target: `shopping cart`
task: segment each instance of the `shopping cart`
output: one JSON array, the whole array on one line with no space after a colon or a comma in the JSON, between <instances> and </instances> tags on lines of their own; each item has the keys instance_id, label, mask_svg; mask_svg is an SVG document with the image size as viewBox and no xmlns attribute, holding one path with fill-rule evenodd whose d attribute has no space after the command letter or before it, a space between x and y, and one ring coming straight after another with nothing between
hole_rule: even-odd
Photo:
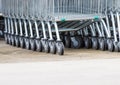
<instances>
[{"instance_id":1,"label":"shopping cart","mask_svg":"<svg viewBox=\"0 0 120 85\"><path fill-rule=\"evenodd\" d=\"M69 47L79 48L85 45L86 48L90 48L91 46L95 49L98 49L98 47L104 50L105 48L105 40L106 35L109 39L110 36L111 38L110 31L107 26L105 20L107 15L106 13L109 8L109 3L108 5L109 0L2 0L2 8L5 19L5 38L6 42L14 46L20 47L33 50L34 51L41 51L39 52L45 51L46 53L50 53L49 52L54 54L59 53L57 54L63 55L64 53L64 46Z\"/></svg>"},{"instance_id":2,"label":"shopping cart","mask_svg":"<svg viewBox=\"0 0 120 85\"><path fill-rule=\"evenodd\" d=\"M120 50L120 24L119 26L120 22L120 20L119 16L120 18L119 14L120 10L119 7L120 9L119 3L120 5L120 1L118 0L110 0L110 2L108 2L108 6L109 8L107 11L106 22L107 20L106 24L107 22L107 27L110 34L109 40L108 38L107 40L108 50L114 52L112 51L119 52Z\"/></svg>"}]
</instances>

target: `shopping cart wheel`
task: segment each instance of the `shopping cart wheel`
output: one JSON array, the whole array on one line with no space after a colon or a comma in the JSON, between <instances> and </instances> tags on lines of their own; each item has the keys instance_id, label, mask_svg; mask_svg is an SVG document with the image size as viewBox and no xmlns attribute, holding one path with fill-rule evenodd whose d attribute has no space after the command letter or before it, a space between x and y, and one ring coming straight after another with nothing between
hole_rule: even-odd
<instances>
[{"instance_id":1,"label":"shopping cart wheel","mask_svg":"<svg viewBox=\"0 0 120 85\"><path fill-rule=\"evenodd\" d=\"M71 44L73 48L79 49L82 45L82 43L79 37L80 36L76 36L72 38L71 37L71 42L72 40Z\"/></svg>"},{"instance_id":2,"label":"shopping cart wheel","mask_svg":"<svg viewBox=\"0 0 120 85\"><path fill-rule=\"evenodd\" d=\"M25 48L28 50L30 50L30 41L28 37L24 37L25 44Z\"/></svg>"},{"instance_id":3,"label":"shopping cart wheel","mask_svg":"<svg viewBox=\"0 0 120 85\"><path fill-rule=\"evenodd\" d=\"M8 37L7 38L7 33L4 34L6 44L9 44Z\"/></svg>"},{"instance_id":4,"label":"shopping cart wheel","mask_svg":"<svg viewBox=\"0 0 120 85\"><path fill-rule=\"evenodd\" d=\"M30 46L32 51L35 51L36 50L36 46L35 39L31 38L30 39Z\"/></svg>"},{"instance_id":5,"label":"shopping cart wheel","mask_svg":"<svg viewBox=\"0 0 120 85\"><path fill-rule=\"evenodd\" d=\"M20 47L20 43L19 38L16 34L15 37L15 43L16 47Z\"/></svg>"},{"instance_id":6,"label":"shopping cart wheel","mask_svg":"<svg viewBox=\"0 0 120 85\"><path fill-rule=\"evenodd\" d=\"M96 50L98 50L99 46L98 43L98 39L96 38L92 38L92 48Z\"/></svg>"},{"instance_id":7,"label":"shopping cart wheel","mask_svg":"<svg viewBox=\"0 0 120 85\"><path fill-rule=\"evenodd\" d=\"M53 40L51 40L49 41L50 53L55 54L56 54L56 48L55 41Z\"/></svg>"},{"instance_id":8,"label":"shopping cart wheel","mask_svg":"<svg viewBox=\"0 0 120 85\"><path fill-rule=\"evenodd\" d=\"M71 37L67 35L66 37L65 35L65 42L64 40L65 44L66 49L67 48L71 48Z\"/></svg>"},{"instance_id":9,"label":"shopping cart wheel","mask_svg":"<svg viewBox=\"0 0 120 85\"><path fill-rule=\"evenodd\" d=\"M42 52L42 44L40 39L36 39L35 41L36 45L36 51L41 52Z\"/></svg>"},{"instance_id":10,"label":"shopping cart wheel","mask_svg":"<svg viewBox=\"0 0 120 85\"><path fill-rule=\"evenodd\" d=\"M91 49L91 39L88 38L90 37L86 37L84 38L85 48L89 49L90 47Z\"/></svg>"},{"instance_id":11,"label":"shopping cart wheel","mask_svg":"<svg viewBox=\"0 0 120 85\"><path fill-rule=\"evenodd\" d=\"M8 42L11 46L12 45L11 38L11 34L8 34Z\"/></svg>"},{"instance_id":12,"label":"shopping cart wheel","mask_svg":"<svg viewBox=\"0 0 120 85\"><path fill-rule=\"evenodd\" d=\"M84 39L81 37L80 36L81 48L83 48L85 46Z\"/></svg>"},{"instance_id":13,"label":"shopping cart wheel","mask_svg":"<svg viewBox=\"0 0 120 85\"><path fill-rule=\"evenodd\" d=\"M105 40L102 38L100 38L99 41L99 49L103 51L105 51Z\"/></svg>"},{"instance_id":14,"label":"shopping cart wheel","mask_svg":"<svg viewBox=\"0 0 120 85\"><path fill-rule=\"evenodd\" d=\"M57 53L60 55L64 55L64 47L63 42L59 41L57 41L56 44Z\"/></svg>"},{"instance_id":15,"label":"shopping cart wheel","mask_svg":"<svg viewBox=\"0 0 120 85\"><path fill-rule=\"evenodd\" d=\"M12 46L15 46L15 39L14 35L11 35L11 38Z\"/></svg>"},{"instance_id":16,"label":"shopping cart wheel","mask_svg":"<svg viewBox=\"0 0 120 85\"><path fill-rule=\"evenodd\" d=\"M24 36L23 38L23 36L19 36L20 46L21 48L25 48Z\"/></svg>"},{"instance_id":17,"label":"shopping cart wheel","mask_svg":"<svg viewBox=\"0 0 120 85\"><path fill-rule=\"evenodd\" d=\"M65 36L63 32L60 36L60 38L62 41L65 46ZM55 39L54 38L54 40L55 40Z\"/></svg>"},{"instance_id":18,"label":"shopping cart wheel","mask_svg":"<svg viewBox=\"0 0 120 85\"><path fill-rule=\"evenodd\" d=\"M107 41L108 45L108 51L113 52L114 50L114 46L113 41L114 40L110 39Z\"/></svg>"},{"instance_id":19,"label":"shopping cart wheel","mask_svg":"<svg viewBox=\"0 0 120 85\"><path fill-rule=\"evenodd\" d=\"M43 39L41 40L43 49L46 53L48 53L50 52L49 44L47 39Z\"/></svg>"},{"instance_id":20,"label":"shopping cart wheel","mask_svg":"<svg viewBox=\"0 0 120 85\"><path fill-rule=\"evenodd\" d=\"M114 50L115 52L119 52L118 42L115 42L114 45Z\"/></svg>"},{"instance_id":21,"label":"shopping cart wheel","mask_svg":"<svg viewBox=\"0 0 120 85\"><path fill-rule=\"evenodd\" d=\"M119 53L120 51L120 42L118 42L118 43Z\"/></svg>"}]
</instances>

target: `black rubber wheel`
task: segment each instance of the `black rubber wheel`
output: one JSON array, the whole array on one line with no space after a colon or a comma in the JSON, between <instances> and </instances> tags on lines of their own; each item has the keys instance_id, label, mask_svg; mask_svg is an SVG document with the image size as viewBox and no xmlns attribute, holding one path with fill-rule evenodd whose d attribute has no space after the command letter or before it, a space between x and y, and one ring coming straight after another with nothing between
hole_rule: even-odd
<instances>
[{"instance_id":1,"label":"black rubber wheel","mask_svg":"<svg viewBox=\"0 0 120 85\"><path fill-rule=\"evenodd\" d=\"M114 50L115 52L119 52L118 42L115 42L114 45Z\"/></svg>"},{"instance_id":2,"label":"black rubber wheel","mask_svg":"<svg viewBox=\"0 0 120 85\"><path fill-rule=\"evenodd\" d=\"M16 47L20 47L20 43L19 38L16 34L15 39L15 43Z\"/></svg>"},{"instance_id":3,"label":"black rubber wheel","mask_svg":"<svg viewBox=\"0 0 120 85\"><path fill-rule=\"evenodd\" d=\"M25 44L25 48L28 50L30 50L30 39L28 37L24 37Z\"/></svg>"},{"instance_id":4,"label":"black rubber wheel","mask_svg":"<svg viewBox=\"0 0 120 85\"><path fill-rule=\"evenodd\" d=\"M84 41L84 40L80 35L79 39L81 44L81 48L83 48L85 46Z\"/></svg>"},{"instance_id":5,"label":"black rubber wheel","mask_svg":"<svg viewBox=\"0 0 120 85\"><path fill-rule=\"evenodd\" d=\"M109 49L108 48L107 39L108 38L104 39L105 46L105 50Z\"/></svg>"},{"instance_id":6,"label":"black rubber wheel","mask_svg":"<svg viewBox=\"0 0 120 85\"><path fill-rule=\"evenodd\" d=\"M114 45L113 40L109 39L108 42L108 51L113 52L114 50Z\"/></svg>"},{"instance_id":7,"label":"black rubber wheel","mask_svg":"<svg viewBox=\"0 0 120 85\"><path fill-rule=\"evenodd\" d=\"M35 51L36 50L36 46L35 39L30 39L30 46L32 51Z\"/></svg>"},{"instance_id":8,"label":"black rubber wheel","mask_svg":"<svg viewBox=\"0 0 120 85\"><path fill-rule=\"evenodd\" d=\"M15 46L15 36L13 35L11 35L11 40L12 46Z\"/></svg>"},{"instance_id":9,"label":"black rubber wheel","mask_svg":"<svg viewBox=\"0 0 120 85\"><path fill-rule=\"evenodd\" d=\"M49 41L50 53L55 54L56 54L56 46L55 41L51 40L53 41Z\"/></svg>"},{"instance_id":10,"label":"black rubber wheel","mask_svg":"<svg viewBox=\"0 0 120 85\"><path fill-rule=\"evenodd\" d=\"M60 38L62 41L65 46L65 36L66 35L62 34L61 33ZM55 40L55 39L54 38L54 40Z\"/></svg>"},{"instance_id":11,"label":"black rubber wheel","mask_svg":"<svg viewBox=\"0 0 120 85\"><path fill-rule=\"evenodd\" d=\"M7 33L5 33L4 36L6 44L9 44L9 39L8 41Z\"/></svg>"},{"instance_id":12,"label":"black rubber wheel","mask_svg":"<svg viewBox=\"0 0 120 85\"><path fill-rule=\"evenodd\" d=\"M73 39L72 41L71 39L72 43L71 41L71 46L76 49L78 49L82 47L82 43L79 36L75 36Z\"/></svg>"},{"instance_id":13,"label":"black rubber wheel","mask_svg":"<svg viewBox=\"0 0 120 85\"><path fill-rule=\"evenodd\" d=\"M40 39L36 39L35 41L36 45L36 51L41 52L42 52L42 44Z\"/></svg>"},{"instance_id":14,"label":"black rubber wheel","mask_svg":"<svg viewBox=\"0 0 120 85\"><path fill-rule=\"evenodd\" d=\"M59 41L61 42L56 42L56 46L57 52L59 55L64 55L64 47L63 42Z\"/></svg>"},{"instance_id":15,"label":"black rubber wheel","mask_svg":"<svg viewBox=\"0 0 120 85\"><path fill-rule=\"evenodd\" d=\"M120 51L120 42L118 42L118 43L119 53Z\"/></svg>"},{"instance_id":16,"label":"black rubber wheel","mask_svg":"<svg viewBox=\"0 0 120 85\"><path fill-rule=\"evenodd\" d=\"M90 49L91 47L91 39L89 37L85 37L87 38L84 38L85 48Z\"/></svg>"},{"instance_id":17,"label":"black rubber wheel","mask_svg":"<svg viewBox=\"0 0 120 85\"><path fill-rule=\"evenodd\" d=\"M23 36L19 36L20 46L21 48L25 48L25 44L24 37Z\"/></svg>"},{"instance_id":18,"label":"black rubber wheel","mask_svg":"<svg viewBox=\"0 0 120 85\"><path fill-rule=\"evenodd\" d=\"M98 39L96 38L92 38L92 48L96 50L100 49L99 48L99 46Z\"/></svg>"},{"instance_id":19,"label":"black rubber wheel","mask_svg":"<svg viewBox=\"0 0 120 85\"><path fill-rule=\"evenodd\" d=\"M50 48L49 45L48 40L42 40L42 45L44 49L45 52L48 53L50 52Z\"/></svg>"},{"instance_id":20,"label":"black rubber wheel","mask_svg":"<svg viewBox=\"0 0 120 85\"><path fill-rule=\"evenodd\" d=\"M70 35L66 35L68 36L65 36L65 41L64 39L65 45L66 48L71 48L71 39Z\"/></svg>"},{"instance_id":21,"label":"black rubber wheel","mask_svg":"<svg viewBox=\"0 0 120 85\"><path fill-rule=\"evenodd\" d=\"M12 45L11 39L11 35L9 33L7 37L8 37L8 44Z\"/></svg>"},{"instance_id":22,"label":"black rubber wheel","mask_svg":"<svg viewBox=\"0 0 120 85\"><path fill-rule=\"evenodd\" d=\"M105 40L102 38L100 38L99 41L99 49L103 51L105 51Z\"/></svg>"}]
</instances>

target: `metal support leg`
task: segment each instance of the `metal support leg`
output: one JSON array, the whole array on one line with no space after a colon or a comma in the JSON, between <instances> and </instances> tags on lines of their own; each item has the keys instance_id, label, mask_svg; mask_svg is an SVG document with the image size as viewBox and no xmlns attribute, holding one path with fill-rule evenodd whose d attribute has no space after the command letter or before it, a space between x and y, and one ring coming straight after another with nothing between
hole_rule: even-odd
<instances>
[{"instance_id":1,"label":"metal support leg","mask_svg":"<svg viewBox=\"0 0 120 85\"><path fill-rule=\"evenodd\" d=\"M116 14L117 16L117 23L119 36L119 43L120 41L120 19L118 11Z\"/></svg>"},{"instance_id":2,"label":"metal support leg","mask_svg":"<svg viewBox=\"0 0 120 85\"><path fill-rule=\"evenodd\" d=\"M104 27L108 38L111 38L111 36L108 31L108 29L104 20L102 18L101 21Z\"/></svg>"},{"instance_id":3,"label":"metal support leg","mask_svg":"<svg viewBox=\"0 0 120 85\"><path fill-rule=\"evenodd\" d=\"M20 36L23 36L23 32L21 20L19 18L19 22L20 32Z\"/></svg>"},{"instance_id":4,"label":"metal support leg","mask_svg":"<svg viewBox=\"0 0 120 85\"><path fill-rule=\"evenodd\" d=\"M96 22L96 27L98 31L99 37L103 37L103 36L101 32L100 28L98 24L98 22Z\"/></svg>"},{"instance_id":5,"label":"metal support leg","mask_svg":"<svg viewBox=\"0 0 120 85\"><path fill-rule=\"evenodd\" d=\"M86 28L83 29L84 36L86 36L87 35L86 30Z\"/></svg>"},{"instance_id":6,"label":"metal support leg","mask_svg":"<svg viewBox=\"0 0 120 85\"><path fill-rule=\"evenodd\" d=\"M119 41L117 40L117 36L116 33L117 35L116 30L115 23L114 16L112 12L110 12L112 21L113 30L114 34L114 38L115 42Z\"/></svg>"},{"instance_id":7,"label":"metal support leg","mask_svg":"<svg viewBox=\"0 0 120 85\"><path fill-rule=\"evenodd\" d=\"M25 32L25 37L29 37L28 36L27 24L25 20L23 20L24 24Z\"/></svg>"},{"instance_id":8,"label":"metal support leg","mask_svg":"<svg viewBox=\"0 0 120 85\"><path fill-rule=\"evenodd\" d=\"M59 32L58 27L56 22L53 23L53 24L55 28L57 39L57 41L61 41Z\"/></svg>"},{"instance_id":9,"label":"metal support leg","mask_svg":"<svg viewBox=\"0 0 120 85\"><path fill-rule=\"evenodd\" d=\"M34 21L35 25L36 33L37 37L35 38L39 39L40 37L39 32L38 25L36 21Z\"/></svg>"},{"instance_id":10,"label":"metal support leg","mask_svg":"<svg viewBox=\"0 0 120 85\"><path fill-rule=\"evenodd\" d=\"M43 21L41 21L42 28L43 32L43 35L44 39L47 39L45 27L45 25Z\"/></svg>"},{"instance_id":11,"label":"metal support leg","mask_svg":"<svg viewBox=\"0 0 120 85\"><path fill-rule=\"evenodd\" d=\"M52 32L50 22L46 22L48 27L49 35L50 39L48 40L53 40Z\"/></svg>"},{"instance_id":12,"label":"metal support leg","mask_svg":"<svg viewBox=\"0 0 120 85\"><path fill-rule=\"evenodd\" d=\"M92 26L93 25L90 25L91 33L92 31L92 36L96 36L95 32Z\"/></svg>"},{"instance_id":13,"label":"metal support leg","mask_svg":"<svg viewBox=\"0 0 120 85\"><path fill-rule=\"evenodd\" d=\"M88 27L85 27L84 30L85 36L88 36L89 32L88 34Z\"/></svg>"},{"instance_id":14,"label":"metal support leg","mask_svg":"<svg viewBox=\"0 0 120 85\"><path fill-rule=\"evenodd\" d=\"M17 20L15 19L14 19L15 29L16 33L15 31L16 35L20 34L18 32Z\"/></svg>"},{"instance_id":15,"label":"metal support leg","mask_svg":"<svg viewBox=\"0 0 120 85\"><path fill-rule=\"evenodd\" d=\"M10 26L10 21L8 17L8 33L10 34L11 33Z\"/></svg>"},{"instance_id":16,"label":"metal support leg","mask_svg":"<svg viewBox=\"0 0 120 85\"><path fill-rule=\"evenodd\" d=\"M5 25L5 31L3 32L7 33L8 31L7 19L5 17L4 21Z\"/></svg>"},{"instance_id":17,"label":"metal support leg","mask_svg":"<svg viewBox=\"0 0 120 85\"><path fill-rule=\"evenodd\" d=\"M10 19L11 25L11 34L14 35L14 32L13 21L14 20Z\"/></svg>"},{"instance_id":18,"label":"metal support leg","mask_svg":"<svg viewBox=\"0 0 120 85\"><path fill-rule=\"evenodd\" d=\"M106 17L106 21L109 34L111 35L110 28L109 20L107 14Z\"/></svg>"},{"instance_id":19,"label":"metal support leg","mask_svg":"<svg viewBox=\"0 0 120 85\"><path fill-rule=\"evenodd\" d=\"M100 21L100 29L103 37L105 37L105 34L106 30L105 32L104 27L102 23ZM108 31L108 33L109 33L109 32ZM111 34L110 35L111 37Z\"/></svg>"},{"instance_id":20,"label":"metal support leg","mask_svg":"<svg viewBox=\"0 0 120 85\"><path fill-rule=\"evenodd\" d=\"M29 37L33 38L33 36L34 38L33 33L32 25L29 19L28 21L30 30L30 34L31 36Z\"/></svg>"}]
</instances>

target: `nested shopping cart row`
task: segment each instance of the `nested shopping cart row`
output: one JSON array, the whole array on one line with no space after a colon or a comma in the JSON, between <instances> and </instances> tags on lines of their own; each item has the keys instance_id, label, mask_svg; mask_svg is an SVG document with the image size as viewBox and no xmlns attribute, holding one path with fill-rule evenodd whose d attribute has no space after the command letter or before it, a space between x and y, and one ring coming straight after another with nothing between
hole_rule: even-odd
<instances>
[{"instance_id":1,"label":"nested shopping cart row","mask_svg":"<svg viewBox=\"0 0 120 85\"><path fill-rule=\"evenodd\" d=\"M119 0L2 0L2 12L4 16L5 20L5 39L7 43L12 45L15 46L33 50L33 51L37 51L41 52L43 51L47 53L58 54L63 55L64 53L64 47L68 47L79 48L83 47L90 48L105 50L107 49L111 51L113 51L115 47L119 50L119 46L118 43L120 39L119 16Z\"/></svg>"}]
</instances>

